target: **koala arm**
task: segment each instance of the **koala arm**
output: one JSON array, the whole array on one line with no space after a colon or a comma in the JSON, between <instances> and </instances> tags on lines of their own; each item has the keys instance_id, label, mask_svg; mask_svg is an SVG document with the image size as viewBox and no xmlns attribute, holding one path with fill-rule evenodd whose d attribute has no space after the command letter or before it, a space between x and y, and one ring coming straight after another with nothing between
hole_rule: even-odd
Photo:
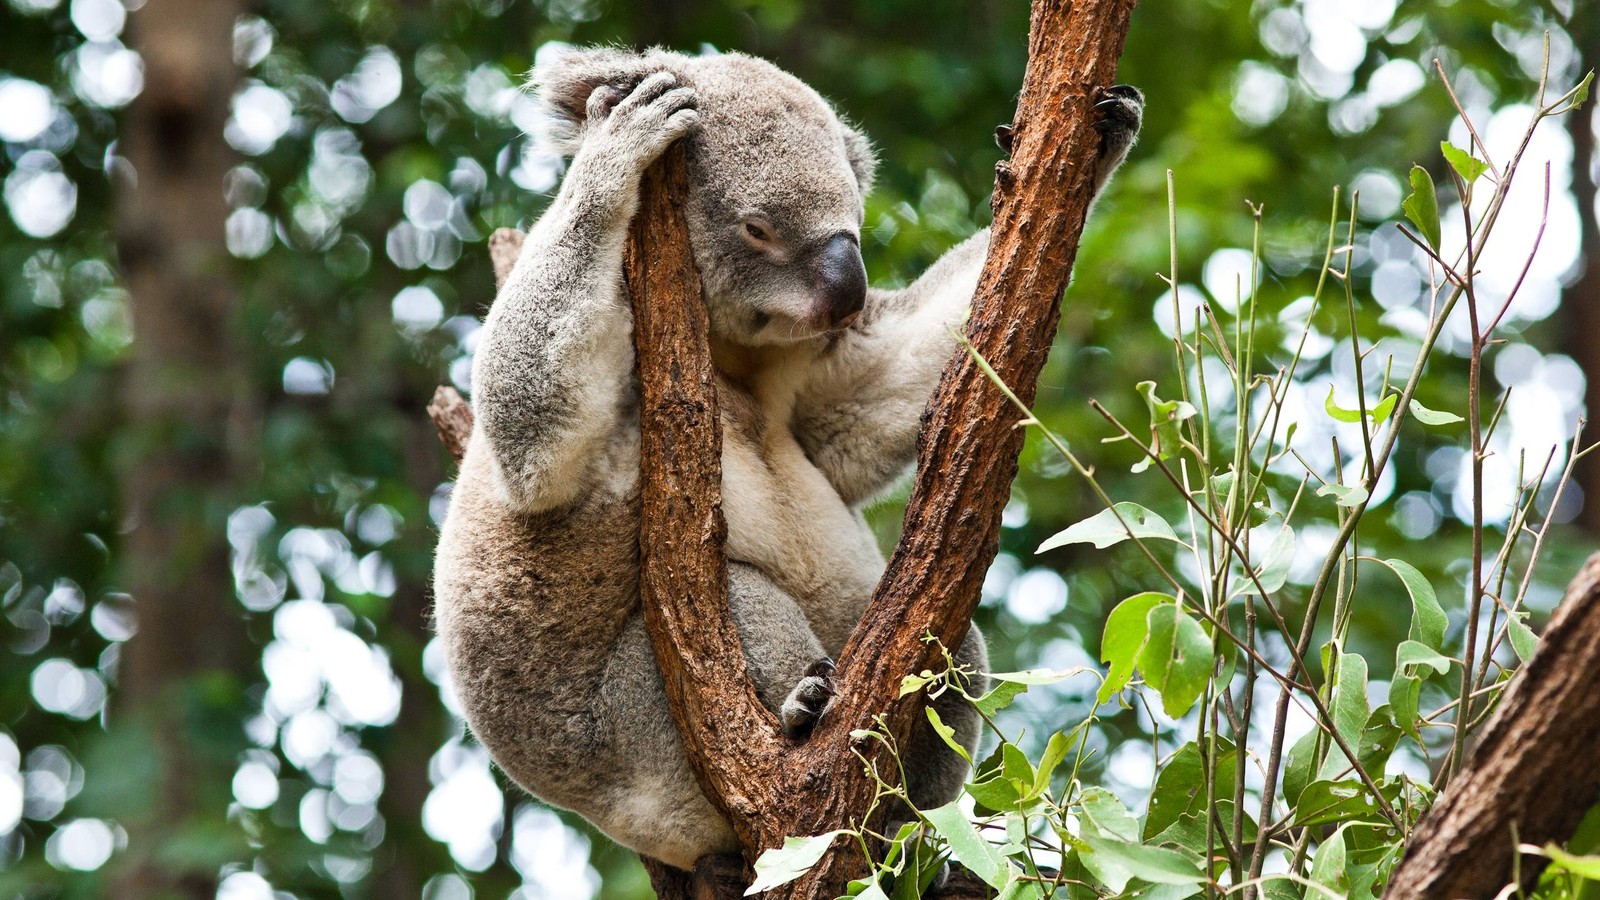
<instances>
[{"instance_id":1,"label":"koala arm","mask_svg":"<svg viewBox=\"0 0 1600 900\"><path fill-rule=\"evenodd\" d=\"M796 402L794 433L811 461L825 474L846 503L857 507L889 488L913 462L921 415L944 367L958 345L954 334L963 324L988 247L989 231L985 229L951 250L908 287L893 291L872 289L860 320L821 357Z\"/></svg>"},{"instance_id":2,"label":"koala arm","mask_svg":"<svg viewBox=\"0 0 1600 900\"><path fill-rule=\"evenodd\" d=\"M473 386L478 426L473 442L487 442L501 492L513 508L530 513L567 506L586 493L606 444L624 418L632 375L631 313L621 286L622 258L628 224L637 207L639 176L665 147L695 125L694 93L665 72L644 79L624 100L614 88L599 86L589 100L583 141L555 200L529 233L516 264L486 318L484 335L474 359Z\"/></svg>"},{"instance_id":3,"label":"koala arm","mask_svg":"<svg viewBox=\"0 0 1600 900\"><path fill-rule=\"evenodd\" d=\"M849 505L861 505L886 490L915 460L915 442L923 410L945 365L958 346L952 332L962 327L988 249L989 231L985 229L949 251L909 287L896 291L871 290L861 320L825 353L797 399L794 424L797 440ZM1103 138L1093 178L1097 195L1126 157L1136 139L1142 119L1144 96L1132 86L1114 85L1093 108ZM1009 153L1012 127L1001 126L996 138Z\"/></svg>"}]
</instances>

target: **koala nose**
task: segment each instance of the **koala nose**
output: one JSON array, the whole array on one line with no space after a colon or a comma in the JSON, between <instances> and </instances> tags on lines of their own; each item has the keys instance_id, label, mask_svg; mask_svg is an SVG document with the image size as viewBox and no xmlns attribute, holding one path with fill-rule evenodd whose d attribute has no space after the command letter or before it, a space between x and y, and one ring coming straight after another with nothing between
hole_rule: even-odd
<instances>
[{"instance_id":1,"label":"koala nose","mask_svg":"<svg viewBox=\"0 0 1600 900\"><path fill-rule=\"evenodd\" d=\"M857 242L848 234L838 234L830 238L817 254L816 264L818 300L815 315L827 328L834 329L849 327L864 307L867 283L863 260Z\"/></svg>"}]
</instances>

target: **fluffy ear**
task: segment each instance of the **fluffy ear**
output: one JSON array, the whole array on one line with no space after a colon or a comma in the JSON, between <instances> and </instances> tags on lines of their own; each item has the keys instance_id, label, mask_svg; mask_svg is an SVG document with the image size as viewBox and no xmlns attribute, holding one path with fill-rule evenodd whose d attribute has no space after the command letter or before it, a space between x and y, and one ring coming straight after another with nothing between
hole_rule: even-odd
<instances>
[{"instance_id":1,"label":"fluffy ear","mask_svg":"<svg viewBox=\"0 0 1600 900\"><path fill-rule=\"evenodd\" d=\"M863 197L869 194L873 185L878 161L870 140L860 131L847 125L843 125L843 136L848 158Z\"/></svg>"},{"instance_id":2,"label":"fluffy ear","mask_svg":"<svg viewBox=\"0 0 1600 900\"><path fill-rule=\"evenodd\" d=\"M580 145L588 100L595 89L607 84L626 94L647 76L666 67L665 54L658 52L641 53L615 48L586 48L566 47L542 52L532 73L530 86L542 110L533 136L537 145L546 151L566 156L572 156Z\"/></svg>"}]
</instances>

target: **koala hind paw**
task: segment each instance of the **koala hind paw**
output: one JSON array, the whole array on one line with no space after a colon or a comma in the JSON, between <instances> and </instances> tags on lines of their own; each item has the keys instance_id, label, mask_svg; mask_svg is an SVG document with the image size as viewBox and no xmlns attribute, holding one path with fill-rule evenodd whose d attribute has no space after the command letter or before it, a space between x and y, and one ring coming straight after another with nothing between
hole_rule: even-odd
<instances>
[{"instance_id":1,"label":"koala hind paw","mask_svg":"<svg viewBox=\"0 0 1600 900\"><path fill-rule=\"evenodd\" d=\"M832 704L835 694L833 675L835 668L833 661L825 657L813 663L782 704L779 715L781 729L786 737L798 740L807 737Z\"/></svg>"}]
</instances>

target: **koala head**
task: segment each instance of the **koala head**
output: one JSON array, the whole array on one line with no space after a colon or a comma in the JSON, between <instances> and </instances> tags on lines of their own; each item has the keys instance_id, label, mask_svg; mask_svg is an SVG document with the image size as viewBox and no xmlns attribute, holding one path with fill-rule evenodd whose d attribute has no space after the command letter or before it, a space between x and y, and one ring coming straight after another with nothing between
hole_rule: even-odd
<instances>
[{"instance_id":1,"label":"koala head","mask_svg":"<svg viewBox=\"0 0 1600 900\"><path fill-rule=\"evenodd\" d=\"M714 333L720 338L752 347L809 340L850 326L865 303L866 279L859 246L864 202L877 164L868 139L844 122L823 97L794 77L763 60L740 54L694 56L659 50L638 53L607 48L569 50L535 69L534 82L548 128L538 138L554 151L573 156L581 148L586 104L593 90L605 85L626 93L651 74L667 70L697 91L700 127L685 139L691 188L687 208L690 236Z\"/></svg>"}]
</instances>

